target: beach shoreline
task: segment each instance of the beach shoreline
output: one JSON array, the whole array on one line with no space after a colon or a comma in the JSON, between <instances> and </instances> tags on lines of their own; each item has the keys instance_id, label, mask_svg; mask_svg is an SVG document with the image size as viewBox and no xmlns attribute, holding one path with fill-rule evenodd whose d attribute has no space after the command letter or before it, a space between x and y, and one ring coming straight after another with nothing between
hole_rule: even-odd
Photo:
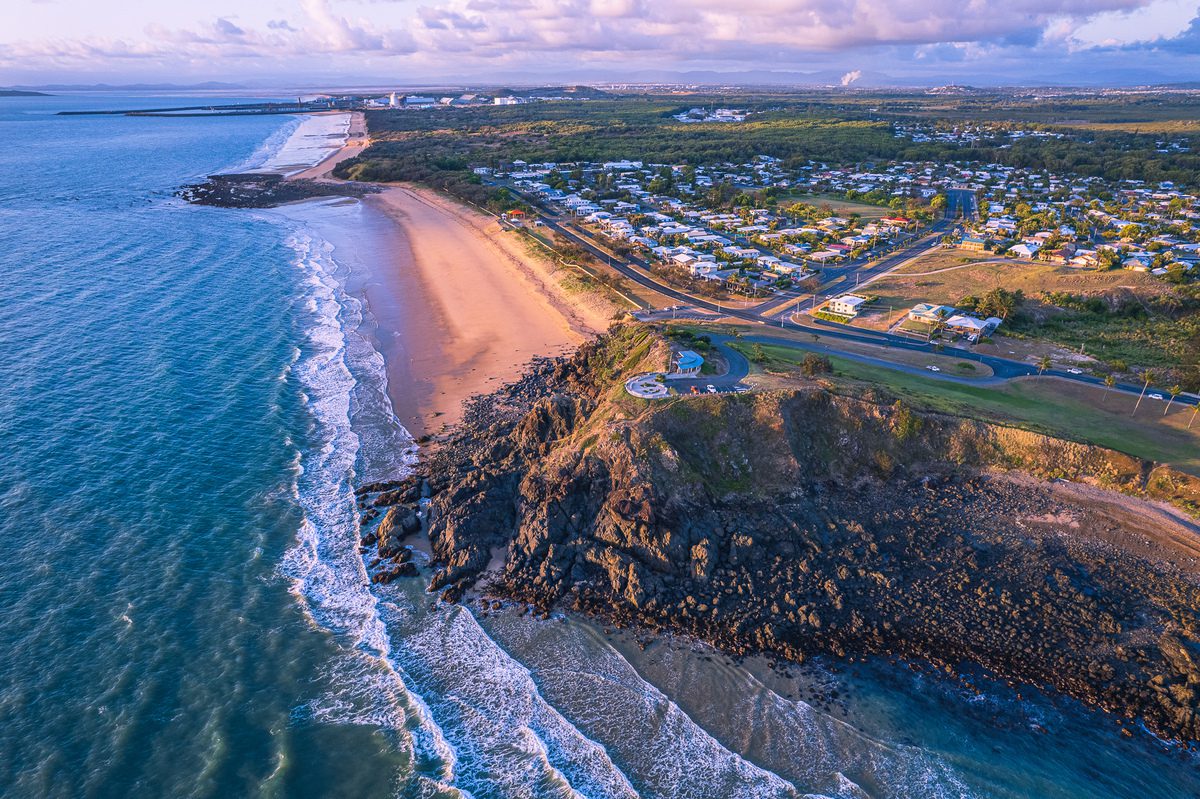
<instances>
[{"instance_id":1,"label":"beach shoreline","mask_svg":"<svg viewBox=\"0 0 1200 799\"><path fill-rule=\"evenodd\" d=\"M369 146L370 140L366 127L364 114L360 112L352 112L346 133L346 138L341 146L333 150L311 167L287 176L291 180L305 179L320 180L333 180L331 172L338 163L358 155Z\"/></svg>"},{"instance_id":2,"label":"beach shoreline","mask_svg":"<svg viewBox=\"0 0 1200 799\"><path fill-rule=\"evenodd\" d=\"M501 224L499 219L419 185L373 183L380 191L359 201L373 220L385 220L390 229L380 232L372 222L363 226L365 236L375 241L364 259L370 270L362 289L377 326L376 335L388 378L389 393L397 419L417 438L429 442L460 420L464 401L473 395L485 393L518 378L532 358L564 354L607 328L617 308L588 292L568 290L551 257L534 253L520 231ZM287 179L338 182L331 174L336 165L361 153L370 144L362 113L351 118L345 144L314 166Z\"/></svg>"},{"instance_id":3,"label":"beach shoreline","mask_svg":"<svg viewBox=\"0 0 1200 799\"><path fill-rule=\"evenodd\" d=\"M524 251L518 232L501 227L497 220L416 186L390 186L363 202L383 215L395 225L405 245L393 251L376 272L403 308L397 325L377 316L382 340L390 335L405 351L399 354L384 344L391 396L398 418L417 437L436 436L460 420L464 400L517 379L533 357L562 355L607 328L607 316L564 292L551 275L552 264ZM381 302L367 297L373 310ZM408 363L395 363L406 354Z\"/></svg>"}]
</instances>

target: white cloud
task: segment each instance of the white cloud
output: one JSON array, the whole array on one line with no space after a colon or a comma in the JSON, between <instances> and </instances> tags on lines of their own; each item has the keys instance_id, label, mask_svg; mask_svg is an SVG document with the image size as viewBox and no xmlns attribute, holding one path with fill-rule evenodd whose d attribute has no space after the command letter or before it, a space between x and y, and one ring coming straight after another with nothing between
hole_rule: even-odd
<instances>
[{"instance_id":1,"label":"white cloud","mask_svg":"<svg viewBox=\"0 0 1200 799\"><path fill-rule=\"evenodd\" d=\"M588 65L798 69L859 64L869 54L873 70L885 67L884 59L920 64L985 62L994 52L1025 53L1030 61L1118 41L1144 41L1183 30L1200 0L889 0L739 0L735 5L726 0L423 0L395 2L352 0L292 0L291 8L272 7L273 16L252 16L253 8L230 14L232 0L212 0L215 8L207 21L166 25L147 20L140 36L133 30L114 36L28 40L0 46L0 67L49 70L145 59L165 68L176 65L217 70L227 61L245 64L251 59L279 72L377 69L435 74L480 72L484 77L498 66L551 72Z\"/></svg>"},{"instance_id":2,"label":"white cloud","mask_svg":"<svg viewBox=\"0 0 1200 799\"><path fill-rule=\"evenodd\" d=\"M1200 0L1156 0L1140 8L1106 12L1095 15L1072 29L1066 38L1074 47L1114 46L1172 38L1185 31L1191 21L1200 16Z\"/></svg>"}]
</instances>

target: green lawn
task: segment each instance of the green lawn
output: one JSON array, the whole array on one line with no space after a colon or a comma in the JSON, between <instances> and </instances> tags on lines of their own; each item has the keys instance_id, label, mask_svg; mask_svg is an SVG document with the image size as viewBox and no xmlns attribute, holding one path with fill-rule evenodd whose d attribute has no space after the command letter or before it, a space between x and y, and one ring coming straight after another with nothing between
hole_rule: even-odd
<instances>
[{"instance_id":1,"label":"green lawn","mask_svg":"<svg viewBox=\"0 0 1200 799\"><path fill-rule=\"evenodd\" d=\"M830 354L836 380L851 388L874 383L917 405L933 410L1016 426L1076 441L1095 444L1154 461L1170 464L1185 472L1200 475L1200 417L1190 430L1186 428L1194 410L1190 406L1174 405L1164 417L1165 402L1144 399L1135 418L1130 416L1137 398L1113 391L1106 396L1103 388L1055 379L1017 379L997 387L952 383L862 363ZM783 347L766 347L770 358L799 364L807 353Z\"/></svg>"},{"instance_id":2,"label":"green lawn","mask_svg":"<svg viewBox=\"0 0 1200 799\"><path fill-rule=\"evenodd\" d=\"M781 196L780 202L785 205L789 202L801 202L819 207L825 205L829 205L836 215L846 216L852 213L857 213L865 220L873 220L898 214L903 215L902 211L896 211L886 206L879 206L861 202L851 201L842 196L831 194L811 194L800 192L793 192Z\"/></svg>"}]
</instances>

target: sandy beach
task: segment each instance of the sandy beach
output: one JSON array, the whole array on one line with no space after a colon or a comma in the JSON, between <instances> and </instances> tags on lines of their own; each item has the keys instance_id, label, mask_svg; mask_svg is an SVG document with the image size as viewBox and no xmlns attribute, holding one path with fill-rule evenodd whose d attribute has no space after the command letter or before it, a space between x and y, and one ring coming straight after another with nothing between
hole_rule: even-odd
<instances>
[{"instance_id":1,"label":"sandy beach","mask_svg":"<svg viewBox=\"0 0 1200 799\"><path fill-rule=\"evenodd\" d=\"M367 134L364 115L359 111L352 114L345 144L311 168L290 176L293 179L330 179L330 173L337 163L355 157L369 146L369 138Z\"/></svg>"},{"instance_id":2,"label":"sandy beach","mask_svg":"<svg viewBox=\"0 0 1200 799\"><path fill-rule=\"evenodd\" d=\"M528 253L519 232L502 228L496 219L460 205L429 190L407 186L395 186L365 200L395 222L406 245L393 253L387 266L391 285L402 306L400 336L409 362L389 368L389 382L396 413L414 435L432 435L458 420L462 400L516 378L533 356L562 354L607 327L610 316L584 298L569 295L555 279L550 262ZM391 326L377 313L381 330Z\"/></svg>"},{"instance_id":3,"label":"sandy beach","mask_svg":"<svg viewBox=\"0 0 1200 799\"><path fill-rule=\"evenodd\" d=\"M607 328L618 308L595 293L569 289L569 273L532 247L519 231L503 225L494 217L425 188L407 185L384 185L381 192L364 200L372 219L388 219L390 229L370 232L378 262L364 292L378 327L379 344L386 363L390 394L397 417L414 436L434 436L459 419L463 400L515 379L532 357L562 354ZM354 114L346 145L312 168L291 177L328 180L335 165L362 152L369 143L362 114Z\"/></svg>"}]
</instances>

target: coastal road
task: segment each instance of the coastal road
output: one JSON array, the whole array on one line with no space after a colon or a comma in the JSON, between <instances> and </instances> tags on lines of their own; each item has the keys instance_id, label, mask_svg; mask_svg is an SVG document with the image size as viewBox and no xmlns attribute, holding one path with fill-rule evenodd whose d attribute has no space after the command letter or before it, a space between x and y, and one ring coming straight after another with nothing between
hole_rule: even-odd
<instances>
[{"instance_id":1,"label":"coastal road","mask_svg":"<svg viewBox=\"0 0 1200 799\"><path fill-rule=\"evenodd\" d=\"M931 353L935 351L931 343L915 341L895 334L864 330L816 319L800 321L788 317L791 307L787 306L774 312L775 319L757 312L755 307L737 308L680 290L654 277L649 263L638 255L620 256L592 237L565 223L559 213L504 181L504 186L537 208L547 228L582 248L623 276L636 283L683 304L747 323L816 335L827 342L846 341ZM873 265L866 272L871 280L894 269L927 249L956 223L951 210L956 216L961 208L971 215L975 213L974 194L968 190L953 190L956 195L943 218L925 235ZM991 367L996 377L1002 379L1039 375L1038 367L1027 363L956 348L949 348L941 353L981 362ZM1104 386L1102 378L1055 369L1046 369L1040 375L1098 386ZM1112 389L1127 393L1142 394L1144 386L1118 382ZM784 298L782 294L757 307L778 308ZM1195 405L1199 400L1181 395L1174 400L1176 404ZM1151 386L1144 393L1168 395L1166 388ZM848 273L829 287L834 289L850 280ZM932 372L923 376L936 377Z\"/></svg>"},{"instance_id":2,"label":"coastal road","mask_svg":"<svg viewBox=\"0 0 1200 799\"><path fill-rule=\"evenodd\" d=\"M782 347L825 355L833 355L873 366L907 373L924 378L977 386L996 386L1001 385L1013 376L967 377L953 374L946 371L933 372L923 367L892 361L882 357L875 357L857 352L843 351L817 341L810 342L766 334L750 333L737 337L713 335L714 344L728 345L731 341ZM946 357L953 357L953 353L937 353ZM979 360L975 358L964 358L964 360Z\"/></svg>"}]
</instances>

